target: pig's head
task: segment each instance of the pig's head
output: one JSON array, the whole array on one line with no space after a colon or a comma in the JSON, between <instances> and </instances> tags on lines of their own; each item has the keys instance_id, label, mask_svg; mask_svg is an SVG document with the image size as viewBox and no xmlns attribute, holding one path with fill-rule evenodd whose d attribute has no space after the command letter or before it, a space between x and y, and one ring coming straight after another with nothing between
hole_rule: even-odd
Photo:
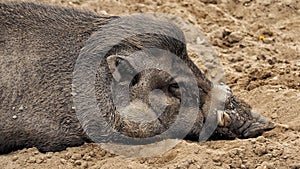
<instances>
[{"instance_id":1,"label":"pig's head","mask_svg":"<svg viewBox=\"0 0 300 169\"><path fill-rule=\"evenodd\" d=\"M224 104L224 110L217 110L217 116L218 126L214 133L211 137L211 139L223 139L242 138L246 138L255 137L261 135L265 131L271 130L275 127L274 123L254 112L250 105L233 95L233 94L229 88L227 88L227 97Z\"/></svg>"},{"instance_id":2,"label":"pig's head","mask_svg":"<svg viewBox=\"0 0 300 169\"><path fill-rule=\"evenodd\" d=\"M226 86L222 85L221 90L214 90L218 86L211 83L188 57L184 36L181 30L171 23L150 18L137 16L118 19L112 23L102 26L100 30L91 36L82 50L79 59L80 64L77 68L78 74L75 73L76 88L81 88L79 93L92 92L88 95L76 96L80 99L74 102L80 104L78 117L88 135L97 142L113 140L117 137L122 137L122 142L131 143L137 138L144 138L151 142L167 138L182 138L198 140L207 123L215 124L210 126L212 138L229 138L238 137L245 138L255 136L272 127L271 123L251 111L250 106L236 98ZM94 92L97 108L82 104L83 97L87 103ZM218 103L217 107L212 106L216 99ZM87 70L97 67L96 72ZM217 97L221 94L223 99ZM105 119L103 122L98 119Z\"/></svg>"}]
</instances>

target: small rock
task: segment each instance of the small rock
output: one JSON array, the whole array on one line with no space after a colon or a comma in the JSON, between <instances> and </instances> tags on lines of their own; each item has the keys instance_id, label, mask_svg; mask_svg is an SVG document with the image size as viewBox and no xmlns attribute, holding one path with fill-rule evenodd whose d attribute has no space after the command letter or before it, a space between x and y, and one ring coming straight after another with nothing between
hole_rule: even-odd
<instances>
[{"instance_id":1,"label":"small rock","mask_svg":"<svg viewBox=\"0 0 300 169\"><path fill-rule=\"evenodd\" d=\"M241 66L237 65L235 65L234 68L237 72L242 72L243 70L243 68Z\"/></svg>"},{"instance_id":2,"label":"small rock","mask_svg":"<svg viewBox=\"0 0 300 169\"><path fill-rule=\"evenodd\" d=\"M236 157L234 156L239 155L239 150L235 148L231 150L230 149L229 155L231 158Z\"/></svg>"},{"instance_id":3,"label":"small rock","mask_svg":"<svg viewBox=\"0 0 300 169\"><path fill-rule=\"evenodd\" d=\"M44 160L38 159L36 161L37 164L41 164L43 161Z\"/></svg>"},{"instance_id":4,"label":"small rock","mask_svg":"<svg viewBox=\"0 0 300 169\"><path fill-rule=\"evenodd\" d=\"M258 155L259 156L261 156L267 153L266 147L262 145L263 146L260 146L254 149L254 153Z\"/></svg>"},{"instance_id":5,"label":"small rock","mask_svg":"<svg viewBox=\"0 0 300 169\"><path fill-rule=\"evenodd\" d=\"M263 162L262 165L263 168L270 169L275 169L274 164L269 162Z\"/></svg>"},{"instance_id":6,"label":"small rock","mask_svg":"<svg viewBox=\"0 0 300 169\"><path fill-rule=\"evenodd\" d=\"M255 138L251 138L250 141L252 144L256 144L256 139Z\"/></svg>"},{"instance_id":7,"label":"small rock","mask_svg":"<svg viewBox=\"0 0 300 169\"><path fill-rule=\"evenodd\" d=\"M40 152L37 150L32 153L34 155L38 155Z\"/></svg>"},{"instance_id":8,"label":"small rock","mask_svg":"<svg viewBox=\"0 0 300 169\"><path fill-rule=\"evenodd\" d=\"M92 157L95 157L96 155L97 154L93 151L92 151L88 154Z\"/></svg>"},{"instance_id":9,"label":"small rock","mask_svg":"<svg viewBox=\"0 0 300 169\"><path fill-rule=\"evenodd\" d=\"M53 152L47 152L46 156L48 159L52 158L53 154Z\"/></svg>"},{"instance_id":10,"label":"small rock","mask_svg":"<svg viewBox=\"0 0 300 169\"><path fill-rule=\"evenodd\" d=\"M99 13L103 15L108 15L107 11L103 10L99 11Z\"/></svg>"},{"instance_id":11,"label":"small rock","mask_svg":"<svg viewBox=\"0 0 300 169\"><path fill-rule=\"evenodd\" d=\"M237 43L243 39L243 35L241 33L237 32L235 32L231 33L228 37L228 42L231 43Z\"/></svg>"},{"instance_id":12,"label":"small rock","mask_svg":"<svg viewBox=\"0 0 300 169\"><path fill-rule=\"evenodd\" d=\"M24 110L24 106L22 104L19 108L19 111L23 111Z\"/></svg>"},{"instance_id":13,"label":"small rock","mask_svg":"<svg viewBox=\"0 0 300 169\"><path fill-rule=\"evenodd\" d=\"M17 119L17 116L15 115L12 116L13 119Z\"/></svg>"},{"instance_id":14,"label":"small rock","mask_svg":"<svg viewBox=\"0 0 300 169\"><path fill-rule=\"evenodd\" d=\"M249 64L246 64L245 67L247 69L251 67L253 65Z\"/></svg>"},{"instance_id":15,"label":"small rock","mask_svg":"<svg viewBox=\"0 0 300 169\"><path fill-rule=\"evenodd\" d=\"M235 59L239 62L242 61L244 60L243 57L239 56Z\"/></svg>"},{"instance_id":16,"label":"small rock","mask_svg":"<svg viewBox=\"0 0 300 169\"><path fill-rule=\"evenodd\" d=\"M228 36L233 32L231 30L226 28L223 32L222 36L224 37Z\"/></svg>"},{"instance_id":17,"label":"small rock","mask_svg":"<svg viewBox=\"0 0 300 169\"><path fill-rule=\"evenodd\" d=\"M44 163L46 159L46 156L40 156L39 159L41 159Z\"/></svg>"},{"instance_id":18,"label":"small rock","mask_svg":"<svg viewBox=\"0 0 300 169\"><path fill-rule=\"evenodd\" d=\"M220 162L220 157L218 156L213 156L212 160L215 162Z\"/></svg>"},{"instance_id":19,"label":"small rock","mask_svg":"<svg viewBox=\"0 0 300 169\"><path fill-rule=\"evenodd\" d=\"M92 159L90 155L85 155L82 159L86 161L91 161Z\"/></svg>"},{"instance_id":20,"label":"small rock","mask_svg":"<svg viewBox=\"0 0 300 169\"><path fill-rule=\"evenodd\" d=\"M103 157L108 153L104 150L101 150L101 151L96 154L98 154ZM90 155L93 157L95 157L95 153L94 156Z\"/></svg>"},{"instance_id":21,"label":"small rock","mask_svg":"<svg viewBox=\"0 0 300 169\"><path fill-rule=\"evenodd\" d=\"M66 164L67 162L67 160L66 160L62 158L63 159L60 159L61 164Z\"/></svg>"},{"instance_id":22,"label":"small rock","mask_svg":"<svg viewBox=\"0 0 300 169\"><path fill-rule=\"evenodd\" d=\"M272 119L274 119L278 118L278 114L277 113L273 113L271 116ZM276 109L274 107L274 111L276 111Z\"/></svg>"},{"instance_id":23,"label":"small rock","mask_svg":"<svg viewBox=\"0 0 300 169\"><path fill-rule=\"evenodd\" d=\"M81 154L76 154L78 153L74 154L71 156L71 159L76 160L80 160L81 158Z\"/></svg>"},{"instance_id":24,"label":"small rock","mask_svg":"<svg viewBox=\"0 0 300 169\"><path fill-rule=\"evenodd\" d=\"M258 136L256 140L261 143L264 143L266 140L264 136L259 136L259 138Z\"/></svg>"},{"instance_id":25,"label":"small rock","mask_svg":"<svg viewBox=\"0 0 300 169\"><path fill-rule=\"evenodd\" d=\"M71 153L67 152L65 155L65 159L70 159L72 155Z\"/></svg>"},{"instance_id":26,"label":"small rock","mask_svg":"<svg viewBox=\"0 0 300 169\"><path fill-rule=\"evenodd\" d=\"M251 83L245 88L249 91L254 89L259 86L257 85L259 84Z\"/></svg>"},{"instance_id":27,"label":"small rock","mask_svg":"<svg viewBox=\"0 0 300 169\"><path fill-rule=\"evenodd\" d=\"M278 157L282 155L284 151L284 150L280 148L278 148L274 149L271 153L272 156L274 157Z\"/></svg>"},{"instance_id":28,"label":"small rock","mask_svg":"<svg viewBox=\"0 0 300 169\"><path fill-rule=\"evenodd\" d=\"M83 163L79 160L77 160L74 162L74 164L79 166Z\"/></svg>"},{"instance_id":29,"label":"small rock","mask_svg":"<svg viewBox=\"0 0 300 169\"><path fill-rule=\"evenodd\" d=\"M277 81L275 80L278 80L278 76L274 76L273 79L273 80Z\"/></svg>"},{"instance_id":30,"label":"small rock","mask_svg":"<svg viewBox=\"0 0 300 169\"><path fill-rule=\"evenodd\" d=\"M251 168L255 168L255 164L252 162L248 162L244 164L247 169Z\"/></svg>"},{"instance_id":31,"label":"small rock","mask_svg":"<svg viewBox=\"0 0 300 169\"><path fill-rule=\"evenodd\" d=\"M33 157L29 157L31 158L27 159L27 162L30 163L35 163L36 161L37 160Z\"/></svg>"},{"instance_id":32,"label":"small rock","mask_svg":"<svg viewBox=\"0 0 300 169\"><path fill-rule=\"evenodd\" d=\"M270 44L274 42L274 39L270 38L264 38L263 41L263 43L268 44Z\"/></svg>"},{"instance_id":33,"label":"small rock","mask_svg":"<svg viewBox=\"0 0 300 169\"><path fill-rule=\"evenodd\" d=\"M13 156L12 159L12 161L14 161L18 160L18 156Z\"/></svg>"},{"instance_id":34,"label":"small rock","mask_svg":"<svg viewBox=\"0 0 300 169\"><path fill-rule=\"evenodd\" d=\"M231 167L236 168L241 168L242 162L243 161L239 158L234 158L236 159L232 159L232 163L230 165Z\"/></svg>"},{"instance_id":35,"label":"small rock","mask_svg":"<svg viewBox=\"0 0 300 169\"><path fill-rule=\"evenodd\" d=\"M231 167L227 164L223 163L222 166L223 169L231 169Z\"/></svg>"}]
</instances>

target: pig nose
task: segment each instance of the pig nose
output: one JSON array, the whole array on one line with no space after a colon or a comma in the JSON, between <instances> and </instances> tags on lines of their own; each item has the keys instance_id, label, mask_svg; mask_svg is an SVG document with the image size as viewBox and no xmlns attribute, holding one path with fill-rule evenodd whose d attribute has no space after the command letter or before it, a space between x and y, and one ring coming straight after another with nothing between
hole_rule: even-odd
<instances>
[{"instance_id":1,"label":"pig nose","mask_svg":"<svg viewBox=\"0 0 300 169\"><path fill-rule=\"evenodd\" d=\"M245 138L255 137L261 135L263 132L268 131L274 129L276 125L274 123L267 119L254 112L251 112L251 114L253 118L251 121L252 121L249 126L245 128L246 129L242 132L242 136Z\"/></svg>"},{"instance_id":2,"label":"pig nose","mask_svg":"<svg viewBox=\"0 0 300 169\"><path fill-rule=\"evenodd\" d=\"M246 138L255 137L260 135L264 132L272 129L276 127L276 124L263 117L256 113L252 111L246 116L243 116L235 111L224 111L218 110L217 113L218 126L224 128L229 128L240 138Z\"/></svg>"}]
</instances>

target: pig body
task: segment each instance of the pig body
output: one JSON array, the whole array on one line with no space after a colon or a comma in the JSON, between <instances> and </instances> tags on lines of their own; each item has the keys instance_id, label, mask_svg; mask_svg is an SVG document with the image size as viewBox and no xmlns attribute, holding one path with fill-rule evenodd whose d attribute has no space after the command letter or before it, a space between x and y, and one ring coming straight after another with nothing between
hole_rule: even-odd
<instances>
[{"instance_id":1,"label":"pig body","mask_svg":"<svg viewBox=\"0 0 300 169\"><path fill-rule=\"evenodd\" d=\"M126 30L131 25L136 27L136 23L125 22L117 16L99 16L91 12L59 7L53 7L28 3L0 3L0 130L0 153L7 153L21 148L36 147L42 152L63 150L67 147L81 145L85 142L94 141L87 132L91 128L85 127L94 124L91 120L80 122L73 100L74 94L72 87L75 68L78 57L88 57L100 47L114 42L112 40L122 35L118 35L119 30ZM95 77L95 94L101 110L100 115L105 118L115 131L134 138L142 138L151 137L169 129L179 111L182 94L179 90L179 82L174 80L168 73L153 69L139 71L133 62L143 57L149 58L154 53L150 51L143 51L137 56L129 53L149 48L159 48L164 50L159 58L161 62L174 63L165 56L171 53L179 57L190 69L196 79L196 84L198 88L192 91L187 91L187 96L197 95L197 115L184 139L197 140L208 115L207 105L211 100L211 91L214 85L203 76L201 72L188 57L185 46L183 33L173 24L148 18L139 18L146 23L138 25L143 30L160 28L160 34L146 34L127 36L104 55L98 66ZM215 114L219 125L212 138L230 138L239 137L243 138L255 136L270 128L269 122L253 114L249 106L232 95L230 89L224 103L225 110ZM137 107L149 107L156 103L151 109L153 114L157 114L161 97L167 100L164 113L155 120L145 123L126 119L117 110L111 99L113 94L108 90L115 83L128 83L130 87L130 102ZM125 115L137 116L144 112L131 113L137 109L124 109ZM116 21L110 32L102 28L109 23ZM125 72L136 72L131 79L127 80ZM100 45L97 40L105 36L106 40ZM170 64L171 71L182 70ZM182 79L185 84L190 84L189 80ZM161 92L151 92L158 88ZM171 133L170 138L177 138ZM175 38L167 36L172 34Z\"/></svg>"}]
</instances>

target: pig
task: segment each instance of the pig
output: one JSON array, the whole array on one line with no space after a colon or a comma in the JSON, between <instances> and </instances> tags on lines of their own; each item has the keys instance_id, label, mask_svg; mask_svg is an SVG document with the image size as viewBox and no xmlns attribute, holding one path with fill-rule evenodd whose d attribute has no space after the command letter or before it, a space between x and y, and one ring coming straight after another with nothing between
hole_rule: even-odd
<instances>
[{"instance_id":1,"label":"pig","mask_svg":"<svg viewBox=\"0 0 300 169\"><path fill-rule=\"evenodd\" d=\"M93 12L63 7L58 7L25 2L2 2L0 6L0 138L0 154L8 153L23 148L36 147L40 152L61 151L68 147L79 146L87 142L118 142L139 144L139 138L143 138L146 143L169 138L179 138L198 141L209 139L247 138L257 136L268 130L274 128L274 123L252 111L251 107L242 100L237 98L225 84L214 84L208 80L188 56L183 32L175 25L170 22L146 16L123 17L115 16L100 16ZM90 71L87 63L95 65L95 70ZM90 95L94 97L96 103L88 101ZM217 108L210 108L217 101ZM164 69L155 68L161 64Z\"/></svg>"}]
</instances>

